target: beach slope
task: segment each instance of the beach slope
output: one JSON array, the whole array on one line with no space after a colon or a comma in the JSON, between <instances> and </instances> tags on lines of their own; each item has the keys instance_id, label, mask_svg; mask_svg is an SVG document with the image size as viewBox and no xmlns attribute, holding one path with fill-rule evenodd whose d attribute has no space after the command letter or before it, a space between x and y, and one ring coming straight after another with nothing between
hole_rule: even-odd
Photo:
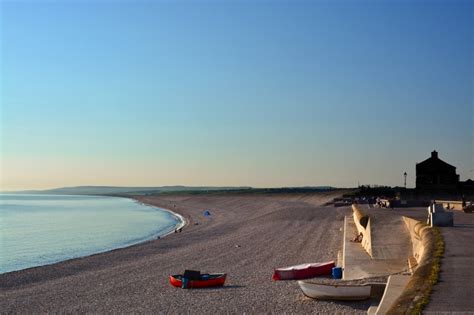
<instances>
[{"instance_id":1,"label":"beach slope","mask_svg":"<svg viewBox=\"0 0 474 315\"><path fill-rule=\"evenodd\" d=\"M312 300L303 296L295 281L271 281L273 268L302 263L335 260L342 243L342 230L344 215L352 213L349 207L322 206L341 192L320 193L292 194L182 194L157 196L135 197L139 201L172 210L186 218L187 224L180 233L174 233L166 237L130 247L41 267L0 275L0 308L4 313L60 312L104 312L217 313L260 313L264 312L283 313L303 313L366 312L371 302L329 302ZM185 290L169 286L168 275L180 273L185 269L193 269L205 272L224 272L229 275L224 288L193 290ZM205 210L210 212L210 216L202 215Z\"/></svg>"}]
</instances>

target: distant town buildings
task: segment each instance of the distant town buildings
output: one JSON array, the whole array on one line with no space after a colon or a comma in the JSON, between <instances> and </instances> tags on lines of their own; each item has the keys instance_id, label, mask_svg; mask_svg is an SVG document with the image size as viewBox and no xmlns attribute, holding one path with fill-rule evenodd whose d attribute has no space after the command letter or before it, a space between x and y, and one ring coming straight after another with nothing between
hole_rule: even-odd
<instances>
[{"instance_id":1,"label":"distant town buildings","mask_svg":"<svg viewBox=\"0 0 474 315\"><path fill-rule=\"evenodd\" d=\"M416 189L423 191L453 191L459 189L459 175L455 173L457 168L439 159L437 151L433 151L430 158L416 164Z\"/></svg>"}]
</instances>

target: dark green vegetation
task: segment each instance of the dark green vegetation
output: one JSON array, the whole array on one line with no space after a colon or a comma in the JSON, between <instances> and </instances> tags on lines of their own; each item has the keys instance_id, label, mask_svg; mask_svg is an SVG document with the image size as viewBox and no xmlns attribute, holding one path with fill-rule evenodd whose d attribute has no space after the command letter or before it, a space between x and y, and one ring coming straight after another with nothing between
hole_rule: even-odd
<instances>
[{"instance_id":1,"label":"dark green vegetation","mask_svg":"<svg viewBox=\"0 0 474 315\"><path fill-rule=\"evenodd\" d=\"M327 186L323 186L319 187L298 187L276 188L245 188L221 189L207 190L203 189L197 190L167 191L156 193L161 195L166 194L179 194L179 193L196 195L203 194L211 194L216 195L223 194L227 195L232 194L238 195L239 194L256 194L254 195L263 194L293 194L311 193L318 192L339 190L339 189Z\"/></svg>"},{"instance_id":2,"label":"dark green vegetation","mask_svg":"<svg viewBox=\"0 0 474 315\"><path fill-rule=\"evenodd\" d=\"M433 254L433 258L432 262L430 266L430 273L426 281L426 284L421 292L422 296L417 302L410 314L420 314L426 305L428 304L430 295L432 291L434 285L438 282L439 278L439 274L441 266L441 259L443 255L444 251L444 242L439 228L435 227L433 228L434 242L435 250Z\"/></svg>"}]
</instances>

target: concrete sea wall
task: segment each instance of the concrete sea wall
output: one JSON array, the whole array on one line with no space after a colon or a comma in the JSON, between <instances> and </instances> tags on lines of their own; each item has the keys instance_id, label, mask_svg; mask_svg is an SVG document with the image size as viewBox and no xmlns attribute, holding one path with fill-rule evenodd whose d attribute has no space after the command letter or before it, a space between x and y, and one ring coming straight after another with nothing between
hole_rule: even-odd
<instances>
[{"instance_id":1,"label":"concrete sea wall","mask_svg":"<svg viewBox=\"0 0 474 315\"><path fill-rule=\"evenodd\" d=\"M414 219L406 217L403 218L411 237L413 249L413 254L418 264L415 268L410 280L399 297L391 306L387 314L400 314L411 313L419 298L420 299L429 284L428 280L431 274L434 260L434 253L436 248L434 232L432 228L424 223Z\"/></svg>"},{"instance_id":2,"label":"concrete sea wall","mask_svg":"<svg viewBox=\"0 0 474 315\"><path fill-rule=\"evenodd\" d=\"M362 233L363 237L361 242L362 246L372 258L372 247L371 228L371 224L369 216L362 213L362 212L356 204L352 205L353 213L353 217L358 233Z\"/></svg>"},{"instance_id":3,"label":"concrete sea wall","mask_svg":"<svg viewBox=\"0 0 474 315\"><path fill-rule=\"evenodd\" d=\"M403 216L403 219L405 223L410 234L413 250L413 255L419 265L423 260L428 242L427 234L430 227L422 222L408 217Z\"/></svg>"}]
</instances>

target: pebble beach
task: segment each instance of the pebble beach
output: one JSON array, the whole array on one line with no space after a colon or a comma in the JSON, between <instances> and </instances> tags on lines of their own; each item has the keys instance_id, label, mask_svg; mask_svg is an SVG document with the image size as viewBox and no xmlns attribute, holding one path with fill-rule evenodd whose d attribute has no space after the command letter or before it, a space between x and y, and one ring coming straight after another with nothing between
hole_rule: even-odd
<instances>
[{"instance_id":1,"label":"pebble beach","mask_svg":"<svg viewBox=\"0 0 474 315\"><path fill-rule=\"evenodd\" d=\"M324 206L341 192L299 194L207 194L191 195L184 194L134 197L140 202L170 210L182 216L187 221L181 232L133 246L50 265L0 275L0 309L2 313L72 312L111 313L254 313L366 313L371 301L351 302L319 301L304 297L296 281L271 281L274 268L303 263L337 260L337 255L342 246L344 216L351 213L350 207ZM172 287L168 280L169 275L182 273L186 268L210 273L223 272L228 274L226 284L223 288L195 289L186 290ZM210 216L202 215L205 210L210 212Z\"/></svg>"}]
</instances>

